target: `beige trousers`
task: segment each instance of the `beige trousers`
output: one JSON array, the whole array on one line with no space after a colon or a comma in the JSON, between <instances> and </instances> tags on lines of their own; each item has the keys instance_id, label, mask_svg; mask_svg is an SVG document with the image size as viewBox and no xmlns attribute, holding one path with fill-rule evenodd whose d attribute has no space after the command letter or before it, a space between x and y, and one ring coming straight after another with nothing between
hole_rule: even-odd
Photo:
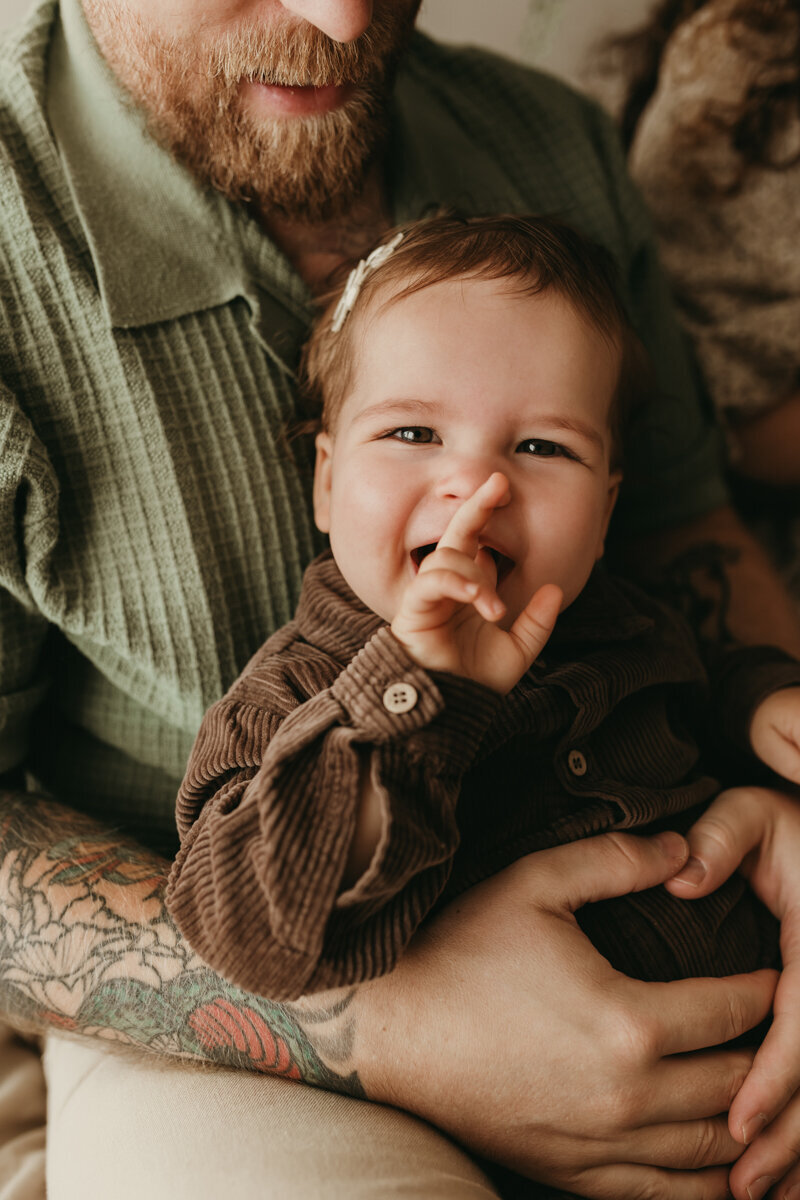
<instances>
[{"instance_id":1,"label":"beige trousers","mask_svg":"<svg viewBox=\"0 0 800 1200\"><path fill-rule=\"evenodd\" d=\"M259 1200L404 1200L412 1197L427 1200L496 1200L497 1193L467 1155L427 1124L397 1110L328 1093L285 1080L245 1073L177 1066L103 1052L91 1044L49 1038L44 1058L48 1087L47 1200Z\"/></svg>"}]
</instances>

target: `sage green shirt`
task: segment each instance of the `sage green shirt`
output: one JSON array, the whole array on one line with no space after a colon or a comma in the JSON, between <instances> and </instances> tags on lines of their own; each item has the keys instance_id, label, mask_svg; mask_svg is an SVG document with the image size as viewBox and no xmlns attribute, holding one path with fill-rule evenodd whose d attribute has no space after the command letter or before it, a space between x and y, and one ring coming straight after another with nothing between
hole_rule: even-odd
<instances>
[{"instance_id":1,"label":"sage green shirt","mask_svg":"<svg viewBox=\"0 0 800 1200\"><path fill-rule=\"evenodd\" d=\"M311 451L283 436L295 413L293 367L312 312L307 287L245 209L201 188L148 137L139 114L120 94L84 22L79 0L47 1L0 48L0 772L19 764L61 799L130 829L155 846L172 847L174 796L202 716L272 631L291 617L305 565L321 545L310 515ZM391 157L391 197L397 221L419 215L435 201L472 211L511 210L556 214L608 246L620 263L630 312L658 366L659 391L631 431L626 481L617 524L642 531L690 518L724 501L716 434L699 399L654 258L647 219L627 180L614 131L598 109L554 80L475 50L446 49L418 36L398 80Z\"/></svg>"}]
</instances>

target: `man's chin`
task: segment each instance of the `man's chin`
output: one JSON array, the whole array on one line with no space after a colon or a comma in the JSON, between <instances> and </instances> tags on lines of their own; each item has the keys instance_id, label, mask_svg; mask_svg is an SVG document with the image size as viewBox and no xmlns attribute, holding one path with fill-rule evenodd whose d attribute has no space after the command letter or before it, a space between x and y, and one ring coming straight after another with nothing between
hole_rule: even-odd
<instances>
[{"instance_id":1,"label":"man's chin","mask_svg":"<svg viewBox=\"0 0 800 1200\"><path fill-rule=\"evenodd\" d=\"M83 0L87 18L103 53L118 78L147 115L150 131L198 180L236 202L248 202L262 211L305 222L323 221L343 213L362 190L368 169L385 143L387 116L396 64L412 28L415 6L395 10L389 5L377 8L369 36L347 45L334 43L312 25L265 28L253 20L211 43L198 36L179 45L161 37L118 0ZM253 82L253 64L268 64L270 80L307 80L317 86L277 87Z\"/></svg>"},{"instance_id":2,"label":"man's chin","mask_svg":"<svg viewBox=\"0 0 800 1200\"><path fill-rule=\"evenodd\" d=\"M189 135L177 142L167 138L169 147L200 181L220 192L233 202L245 202L255 207L263 217L272 215L303 223L317 223L333 219L345 212L361 193L370 167L384 146L386 123L380 113L359 113L357 99L318 116L257 120L244 111L238 119L207 128L205 139Z\"/></svg>"}]
</instances>

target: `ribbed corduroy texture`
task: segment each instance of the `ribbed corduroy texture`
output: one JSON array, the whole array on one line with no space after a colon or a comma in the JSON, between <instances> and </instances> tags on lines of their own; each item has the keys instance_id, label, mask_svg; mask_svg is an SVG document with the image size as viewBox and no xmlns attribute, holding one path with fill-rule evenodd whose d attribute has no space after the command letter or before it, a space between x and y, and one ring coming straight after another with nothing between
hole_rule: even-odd
<instances>
[{"instance_id":1,"label":"ribbed corduroy texture","mask_svg":"<svg viewBox=\"0 0 800 1200\"><path fill-rule=\"evenodd\" d=\"M78 0L64 0L63 30L54 4L44 0L23 29L0 48L0 770L24 763L63 800L107 817L155 845L171 846L173 797L203 712L226 688L267 635L291 616L305 564L319 547L308 511L309 461L303 449L286 450L281 431L296 411L292 383L274 350L290 361L308 320L302 283L250 215L200 191L129 125L136 119L80 43L77 67L68 81L70 38L82 38ZM498 208L556 213L607 244L617 257L630 310L657 362L661 389L648 413L630 432L633 449L619 518L641 529L688 518L724 500L713 434L700 411L648 237L648 219L624 176L624 163L609 122L587 101L550 79L475 51L446 50L418 37L399 75L390 167L394 216L405 221L437 201L474 211ZM132 148L151 179L129 178ZM80 123L70 126L69 98L82 101ZM192 297L185 281L203 279L202 294ZM215 269L226 276L215 305ZM135 214L119 206L135 196Z\"/></svg>"},{"instance_id":2,"label":"ribbed corduroy texture","mask_svg":"<svg viewBox=\"0 0 800 1200\"><path fill-rule=\"evenodd\" d=\"M423 918L437 905L527 853L610 829L641 829L662 817L681 823L717 789L701 770L695 733L705 721L710 686L690 635L682 621L636 591L597 572L583 594L561 618L544 658L506 699L460 677L426 672L413 662L375 615L353 596L328 553L308 568L296 620L264 645L226 697L206 714L178 799L178 819L183 844L170 877L167 905L191 944L211 965L243 987L279 999L371 978L391 970ZM629 974L658 979L745 971L767 963L774 952L774 927L739 880L702 902L676 902L662 887L643 897L628 897L585 917L602 952ZM724 686L714 700L718 736L742 741L753 704L767 689L800 682L800 666L775 650L730 651L725 661ZM355 825L362 763L385 796L384 834L369 869L350 891L340 894L342 876ZM419 699L408 712L392 713L382 702L386 688L411 683ZM586 770L576 775L569 762L574 750L583 754Z\"/></svg>"}]
</instances>

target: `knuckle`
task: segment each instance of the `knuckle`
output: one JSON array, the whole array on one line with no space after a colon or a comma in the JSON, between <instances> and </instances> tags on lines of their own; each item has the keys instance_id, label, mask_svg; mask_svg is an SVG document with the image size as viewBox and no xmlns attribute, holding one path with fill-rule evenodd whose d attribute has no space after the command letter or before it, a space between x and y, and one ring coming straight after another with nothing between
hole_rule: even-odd
<instances>
[{"instance_id":1,"label":"knuckle","mask_svg":"<svg viewBox=\"0 0 800 1200\"><path fill-rule=\"evenodd\" d=\"M604 1035L607 1037L610 1050L619 1066L627 1075L639 1073L649 1068L660 1056L661 1029L658 1020L648 1014L637 1012L631 1012L629 1007L615 1009L613 1005L607 1010Z\"/></svg>"},{"instance_id":2,"label":"knuckle","mask_svg":"<svg viewBox=\"0 0 800 1200\"><path fill-rule=\"evenodd\" d=\"M732 1052L727 1064L727 1069L724 1076L726 1091L726 1110L729 1109L752 1069L755 1050L743 1050L736 1052Z\"/></svg>"},{"instance_id":3,"label":"knuckle","mask_svg":"<svg viewBox=\"0 0 800 1200\"><path fill-rule=\"evenodd\" d=\"M642 1088L632 1083L605 1094L602 1112L598 1112L598 1128L605 1126L605 1133L609 1136L623 1134L640 1124L644 1097Z\"/></svg>"},{"instance_id":4,"label":"knuckle","mask_svg":"<svg viewBox=\"0 0 800 1200\"><path fill-rule=\"evenodd\" d=\"M634 870L638 870L641 866L639 850L640 842L629 834L612 832L607 834L601 835L610 855L623 860L626 865Z\"/></svg>"},{"instance_id":5,"label":"knuckle","mask_svg":"<svg viewBox=\"0 0 800 1200\"><path fill-rule=\"evenodd\" d=\"M728 1008L728 1016L729 1032L725 1040L738 1036L751 1027L754 1023L749 1005L743 995L732 989L728 989L724 997Z\"/></svg>"},{"instance_id":6,"label":"knuckle","mask_svg":"<svg viewBox=\"0 0 800 1200\"><path fill-rule=\"evenodd\" d=\"M659 1171L655 1170L641 1176L630 1193L631 1200L666 1200L670 1193L665 1176Z\"/></svg>"},{"instance_id":7,"label":"knuckle","mask_svg":"<svg viewBox=\"0 0 800 1200\"><path fill-rule=\"evenodd\" d=\"M728 1144L729 1136L726 1129L721 1122L706 1121L699 1124L693 1141L686 1145L687 1160L684 1165L685 1169L699 1169L711 1165L715 1165L729 1156Z\"/></svg>"},{"instance_id":8,"label":"knuckle","mask_svg":"<svg viewBox=\"0 0 800 1200\"><path fill-rule=\"evenodd\" d=\"M707 813L698 823L696 830L697 837L702 839L705 853L715 850L721 853L726 860L736 852L736 839L732 828L727 821L712 813Z\"/></svg>"}]
</instances>

